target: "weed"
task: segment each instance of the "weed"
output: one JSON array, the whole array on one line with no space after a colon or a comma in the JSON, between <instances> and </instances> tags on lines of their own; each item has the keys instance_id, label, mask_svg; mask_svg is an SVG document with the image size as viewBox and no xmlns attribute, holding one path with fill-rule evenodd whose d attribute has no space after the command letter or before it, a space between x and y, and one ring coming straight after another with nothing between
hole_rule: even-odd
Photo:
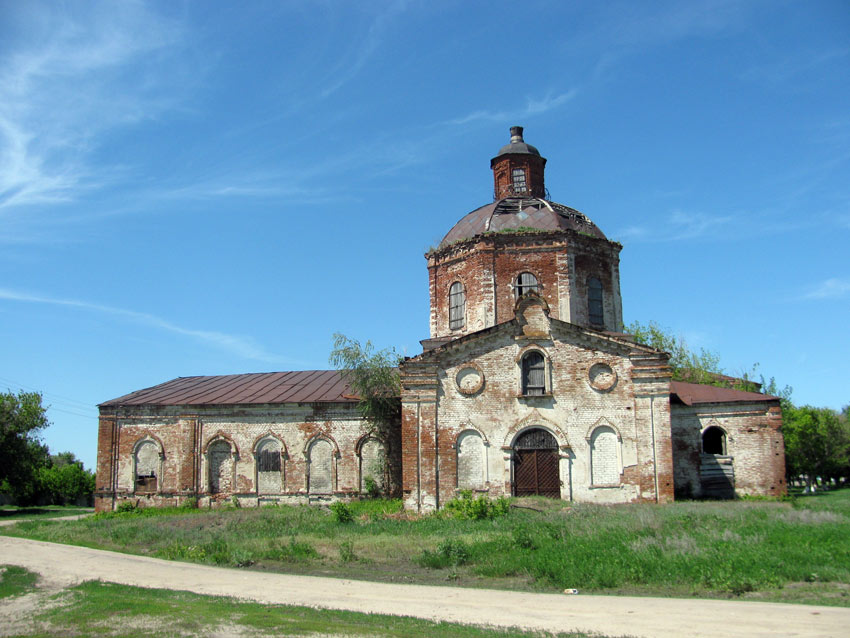
<instances>
[{"instance_id":1,"label":"weed","mask_svg":"<svg viewBox=\"0 0 850 638\"><path fill-rule=\"evenodd\" d=\"M353 545L352 541L345 541L340 544L339 549L339 555L341 563L349 563L354 562L358 559L354 551Z\"/></svg>"},{"instance_id":2,"label":"weed","mask_svg":"<svg viewBox=\"0 0 850 638\"><path fill-rule=\"evenodd\" d=\"M331 504L330 509L332 513L333 517L336 522L345 524L350 523L354 520L354 516L350 507L345 503L341 501L338 501Z\"/></svg>"},{"instance_id":3,"label":"weed","mask_svg":"<svg viewBox=\"0 0 850 638\"><path fill-rule=\"evenodd\" d=\"M116 506L115 512L121 514L137 514L141 512L141 508L135 502L131 501L123 501Z\"/></svg>"},{"instance_id":4,"label":"weed","mask_svg":"<svg viewBox=\"0 0 850 638\"><path fill-rule=\"evenodd\" d=\"M470 490L462 490L457 498L451 500L445 504L445 510L448 515L454 518L476 520L491 519L506 515L510 509L509 500L505 498L492 500L482 494L475 498Z\"/></svg>"},{"instance_id":5,"label":"weed","mask_svg":"<svg viewBox=\"0 0 850 638\"><path fill-rule=\"evenodd\" d=\"M469 548L463 541L449 538L440 542L437 546L436 551L425 550L415 559L420 566L438 569L444 568L450 566L456 567L467 563L469 559Z\"/></svg>"},{"instance_id":6,"label":"weed","mask_svg":"<svg viewBox=\"0 0 850 638\"><path fill-rule=\"evenodd\" d=\"M365 492L368 498L378 498L380 495L380 487L375 479L371 475L364 477L364 482Z\"/></svg>"},{"instance_id":7,"label":"weed","mask_svg":"<svg viewBox=\"0 0 850 638\"><path fill-rule=\"evenodd\" d=\"M193 496L186 499L180 507L187 510L193 510L198 508L198 498Z\"/></svg>"},{"instance_id":8,"label":"weed","mask_svg":"<svg viewBox=\"0 0 850 638\"><path fill-rule=\"evenodd\" d=\"M288 544L282 544L278 541L274 539L268 540L268 550L262 554L262 558L283 562L295 562L300 560L317 558L319 555L316 549L309 543L301 541L297 541L293 535L289 540Z\"/></svg>"}]
</instances>

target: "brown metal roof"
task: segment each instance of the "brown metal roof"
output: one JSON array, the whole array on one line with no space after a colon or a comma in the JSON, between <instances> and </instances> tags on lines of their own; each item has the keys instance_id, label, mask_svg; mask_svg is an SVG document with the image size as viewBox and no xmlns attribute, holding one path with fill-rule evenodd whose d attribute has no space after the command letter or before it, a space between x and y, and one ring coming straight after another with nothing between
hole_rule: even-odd
<instances>
[{"instance_id":1,"label":"brown metal roof","mask_svg":"<svg viewBox=\"0 0 850 638\"><path fill-rule=\"evenodd\" d=\"M675 396L685 404L690 406L695 404L716 403L745 402L774 401L779 399L773 396L759 393L742 391L729 388L689 383L677 381L671 381L671 395Z\"/></svg>"},{"instance_id":2,"label":"brown metal roof","mask_svg":"<svg viewBox=\"0 0 850 638\"><path fill-rule=\"evenodd\" d=\"M128 405L211 405L340 402L349 403L357 400L338 370L303 371L207 376L181 377L104 402L100 407L114 407Z\"/></svg>"},{"instance_id":3,"label":"brown metal roof","mask_svg":"<svg viewBox=\"0 0 850 638\"><path fill-rule=\"evenodd\" d=\"M548 231L571 230L579 231L604 240L605 236L594 223L581 212L563 205L539 198L507 197L496 202L486 205L467 214L449 231L440 243L441 248L460 240L470 238L486 232L503 232L515 229L532 229Z\"/></svg>"}]
</instances>

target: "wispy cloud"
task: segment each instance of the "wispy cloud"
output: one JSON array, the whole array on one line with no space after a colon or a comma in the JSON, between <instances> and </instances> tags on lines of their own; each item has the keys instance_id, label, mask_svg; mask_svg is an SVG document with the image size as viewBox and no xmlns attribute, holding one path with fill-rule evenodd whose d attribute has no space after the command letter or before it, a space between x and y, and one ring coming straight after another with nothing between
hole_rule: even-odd
<instances>
[{"instance_id":1,"label":"wispy cloud","mask_svg":"<svg viewBox=\"0 0 850 638\"><path fill-rule=\"evenodd\" d=\"M327 85L321 92L321 98L328 97L357 76L379 47L383 39L383 35L396 16L404 12L409 4L409 0L396 0L386 6L381 5L382 11L373 20L367 33L359 42L359 48L350 56L346 56L337 66L332 73L332 78Z\"/></svg>"},{"instance_id":2,"label":"wispy cloud","mask_svg":"<svg viewBox=\"0 0 850 638\"><path fill-rule=\"evenodd\" d=\"M280 362L286 359L267 352L251 338L239 335L232 335L215 331L201 330L182 327L159 317L150 314L72 299L65 299L0 288L0 299L12 301L70 307L124 318L135 323L148 326L197 340L246 359L268 362Z\"/></svg>"},{"instance_id":3,"label":"wispy cloud","mask_svg":"<svg viewBox=\"0 0 850 638\"><path fill-rule=\"evenodd\" d=\"M478 110L461 117L450 120L446 123L457 125L463 125L478 121L500 122L517 120L536 115L542 114L555 109L574 99L578 93L576 88L569 91L555 96L547 95L540 99L527 97L525 107L512 110L495 111L485 110Z\"/></svg>"},{"instance_id":4,"label":"wispy cloud","mask_svg":"<svg viewBox=\"0 0 850 638\"><path fill-rule=\"evenodd\" d=\"M803 299L834 299L846 296L850 293L850 280L844 279L830 278L814 286L810 291L803 295Z\"/></svg>"},{"instance_id":5,"label":"wispy cloud","mask_svg":"<svg viewBox=\"0 0 850 638\"><path fill-rule=\"evenodd\" d=\"M688 240L703 237L717 233L731 224L735 218L731 215L723 216L712 216L702 213L676 210L671 213L666 221L653 226L632 226L624 229L618 233L618 237L653 242L664 242Z\"/></svg>"},{"instance_id":6,"label":"wispy cloud","mask_svg":"<svg viewBox=\"0 0 850 638\"><path fill-rule=\"evenodd\" d=\"M144 2L105 3L28 3L6 6L19 34L14 43L0 50L0 210L31 204L73 200L82 189L98 187L110 174L104 167L94 167L90 161L107 131L157 115L172 103L174 86L163 87L164 78L171 77L176 65L165 63L166 54L181 42L182 33L178 25L152 13Z\"/></svg>"}]
</instances>

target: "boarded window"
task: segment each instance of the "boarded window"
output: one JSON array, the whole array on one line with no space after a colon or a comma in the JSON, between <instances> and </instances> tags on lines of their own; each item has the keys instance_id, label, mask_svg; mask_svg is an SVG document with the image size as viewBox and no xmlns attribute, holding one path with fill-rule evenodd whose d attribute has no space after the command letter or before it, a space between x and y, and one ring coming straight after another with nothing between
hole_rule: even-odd
<instances>
[{"instance_id":1,"label":"boarded window","mask_svg":"<svg viewBox=\"0 0 850 638\"><path fill-rule=\"evenodd\" d=\"M385 472L386 462L384 446L378 439L370 438L361 445L361 471L360 490L364 493L368 491L367 484L367 479L371 479L379 491L383 491L385 486Z\"/></svg>"},{"instance_id":2,"label":"boarded window","mask_svg":"<svg viewBox=\"0 0 850 638\"><path fill-rule=\"evenodd\" d=\"M460 282L455 282L450 286L449 297L449 328L453 330L463 328L465 321L465 294L463 286Z\"/></svg>"},{"instance_id":3,"label":"boarded window","mask_svg":"<svg viewBox=\"0 0 850 638\"><path fill-rule=\"evenodd\" d=\"M542 395L545 393L545 361L543 356L540 352L532 351L525 355L522 360L522 393L527 396Z\"/></svg>"},{"instance_id":4,"label":"boarded window","mask_svg":"<svg viewBox=\"0 0 850 638\"><path fill-rule=\"evenodd\" d=\"M329 441L320 438L311 445L309 453L309 492L312 494L328 494L332 493L332 457L333 448Z\"/></svg>"},{"instance_id":5,"label":"boarded window","mask_svg":"<svg viewBox=\"0 0 850 638\"><path fill-rule=\"evenodd\" d=\"M258 493L265 494L270 494L282 492L282 480L281 445L279 441L273 438L269 438L260 443L257 450L257 485Z\"/></svg>"},{"instance_id":6,"label":"boarded window","mask_svg":"<svg viewBox=\"0 0 850 638\"><path fill-rule=\"evenodd\" d=\"M231 491L233 468L233 461L230 444L226 441L220 440L211 444L208 449L210 493L228 493Z\"/></svg>"},{"instance_id":7,"label":"boarded window","mask_svg":"<svg viewBox=\"0 0 850 638\"><path fill-rule=\"evenodd\" d=\"M725 433L721 428L714 426L709 426L704 432L702 436L703 449L703 453L707 454L726 455L726 438Z\"/></svg>"},{"instance_id":8,"label":"boarded window","mask_svg":"<svg viewBox=\"0 0 850 638\"><path fill-rule=\"evenodd\" d=\"M590 325L600 326L604 324L603 301L603 290L601 281L595 277L588 278L588 312Z\"/></svg>"},{"instance_id":9,"label":"boarded window","mask_svg":"<svg viewBox=\"0 0 850 638\"><path fill-rule=\"evenodd\" d=\"M485 454L483 440L480 434L474 431L466 431L458 438L457 449L457 484L459 489L479 489L484 487Z\"/></svg>"},{"instance_id":10,"label":"boarded window","mask_svg":"<svg viewBox=\"0 0 850 638\"><path fill-rule=\"evenodd\" d=\"M530 292L539 293L539 287L537 278L532 273L524 272L518 276L516 286L517 296L520 297Z\"/></svg>"},{"instance_id":11,"label":"boarded window","mask_svg":"<svg viewBox=\"0 0 850 638\"><path fill-rule=\"evenodd\" d=\"M512 180L513 190L515 194L525 194L527 190L526 173L524 168L514 168L512 171Z\"/></svg>"},{"instance_id":12,"label":"boarded window","mask_svg":"<svg viewBox=\"0 0 850 638\"><path fill-rule=\"evenodd\" d=\"M591 439L591 472L593 485L612 485L620 483L619 455L619 442L616 432L608 426L603 426L594 430Z\"/></svg>"},{"instance_id":13,"label":"boarded window","mask_svg":"<svg viewBox=\"0 0 850 638\"><path fill-rule=\"evenodd\" d=\"M158 446L153 441L146 441L137 447L135 455L135 491L145 493L155 493L158 488L158 482L159 464L160 458Z\"/></svg>"}]
</instances>

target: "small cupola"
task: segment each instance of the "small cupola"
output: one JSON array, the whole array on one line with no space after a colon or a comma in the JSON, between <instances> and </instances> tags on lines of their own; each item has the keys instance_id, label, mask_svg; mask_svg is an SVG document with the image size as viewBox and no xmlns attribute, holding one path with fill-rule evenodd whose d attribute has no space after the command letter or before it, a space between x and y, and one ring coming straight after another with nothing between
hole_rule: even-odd
<instances>
[{"instance_id":1,"label":"small cupola","mask_svg":"<svg viewBox=\"0 0 850 638\"><path fill-rule=\"evenodd\" d=\"M524 142L523 135L523 127L515 126L510 129L510 143L502 147L496 156L490 161L494 176L494 199L498 200L507 197L531 197L546 198L546 192L544 178L544 172L546 161L535 147Z\"/></svg>"}]
</instances>

